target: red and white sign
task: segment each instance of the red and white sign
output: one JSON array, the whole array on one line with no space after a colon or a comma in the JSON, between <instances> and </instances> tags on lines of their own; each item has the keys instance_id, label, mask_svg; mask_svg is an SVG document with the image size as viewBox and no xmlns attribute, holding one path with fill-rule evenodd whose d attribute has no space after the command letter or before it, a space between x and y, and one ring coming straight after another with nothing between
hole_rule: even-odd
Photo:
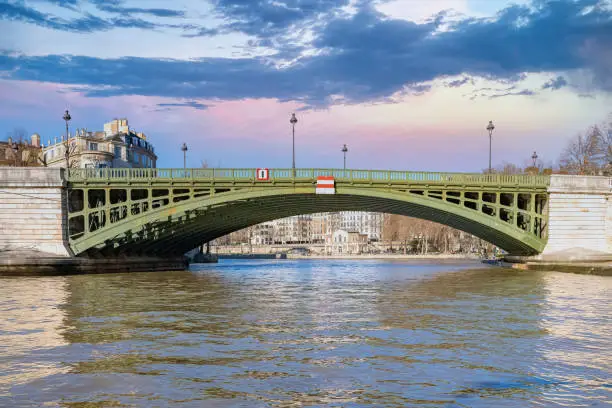
<instances>
[{"instance_id":1,"label":"red and white sign","mask_svg":"<svg viewBox=\"0 0 612 408\"><path fill-rule=\"evenodd\" d=\"M257 168L256 171L256 176L257 180L261 181L265 181L269 180L269 169L267 168Z\"/></svg>"},{"instance_id":2,"label":"red and white sign","mask_svg":"<svg viewBox=\"0 0 612 408\"><path fill-rule=\"evenodd\" d=\"M333 176L318 176L317 179L316 190L316 194L335 194L335 181Z\"/></svg>"}]
</instances>

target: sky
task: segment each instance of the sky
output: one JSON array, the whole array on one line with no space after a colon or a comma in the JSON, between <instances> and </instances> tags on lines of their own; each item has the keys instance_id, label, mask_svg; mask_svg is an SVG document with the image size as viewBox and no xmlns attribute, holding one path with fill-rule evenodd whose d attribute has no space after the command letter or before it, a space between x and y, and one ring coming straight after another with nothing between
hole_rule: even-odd
<instances>
[{"instance_id":1,"label":"sky","mask_svg":"<svg viewBox=\"0 0 612 408\"><path fill-rule=\"evenodd\" d=\"M603 0L248 0L0 0L0 138L18 128L41 135L43 144L64 133L63 110L70 109L72 127L101 130L105 121L126 116L132 129L144 132L156 148L158 167L183 167L182 143L188 144L187 166L199 167L204 160L212 167L291 167L292 140L290 114L296 112L295 141L297 167L342 168L342 145L348 144L347 168L366 169L479 172L488 167L489 137L486 127L491 119L495 126L492 139L493 166L506 162L527 165L534 150L545 164L555 163L570 139L589 126L603 121L612 110L612 0Z\"/></svg>"}]
</instances>

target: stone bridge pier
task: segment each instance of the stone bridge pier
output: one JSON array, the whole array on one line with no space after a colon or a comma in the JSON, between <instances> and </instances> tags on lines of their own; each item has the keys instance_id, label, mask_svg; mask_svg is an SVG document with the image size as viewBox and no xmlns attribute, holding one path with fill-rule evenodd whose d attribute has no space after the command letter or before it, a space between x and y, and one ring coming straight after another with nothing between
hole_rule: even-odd
<instances>
[{"instance_id":1,"label":"stone bridge pier","mask_svg":"<svg viewBox=\"0 0 612 408\"><path fill-rule=\"evenodd\" d=\"M612 261L612 177L557 175L552 175L549 186L548 231L548 241L544 250L540 255L533 257L538 261L560 262L593 261Z\"/></svg>"},{"instance_id":2,"label":"stone bridge pier","mask_svg":"<svg viewBox=\"0 0 612 408\"><path fill-rule=\"evenodd\" d=\"M45 254L49 256L70 257L71 253L65 234L67 230L65 226L66 214L65 202L66 186L63 176L63 169L53 168L7 168L0 168L0 251L18 252L22 254Z\"/></svg>"}]
</instances>

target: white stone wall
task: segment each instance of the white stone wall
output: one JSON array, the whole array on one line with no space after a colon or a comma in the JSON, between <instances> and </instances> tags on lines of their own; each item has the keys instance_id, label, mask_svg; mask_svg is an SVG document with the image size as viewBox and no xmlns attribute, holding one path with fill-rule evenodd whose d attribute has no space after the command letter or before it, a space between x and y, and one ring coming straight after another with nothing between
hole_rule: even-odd
<instances>
[{"instance_id":1,"label":"white stone wall","mask_svg":"<svg viewBox=\"0 0 612 408\"><path fill-rule=\"evenodd\" d=\"M0 168L0 251L15 251L27 253L32 250L62 256L69 256L63 237L62 191L61 169L45 168Z\"/></svg>"},{"instance_id":2,"label":"white stone wall","mask_svg":"<svg viewBox=\"0 0 612 408\"><path fill-rule=\"evenodd\" d=\"M612 179L607 177L566 176L556 175L551 177L549 208L548 243L540 258L544 259L567 260L612 258L612 204L610 200Z\"/></svg>"},{"instance_id":3,"label":"white stone wall","mask_svg":"<svg viewBox=\"0 0 612 408\"><path fill-rule=\"evenodd\" d=\"M612 253L612 197L608 195L607 200L606 223L606 240L607 252L608 252Z\"/></svg>"}]
</instances>

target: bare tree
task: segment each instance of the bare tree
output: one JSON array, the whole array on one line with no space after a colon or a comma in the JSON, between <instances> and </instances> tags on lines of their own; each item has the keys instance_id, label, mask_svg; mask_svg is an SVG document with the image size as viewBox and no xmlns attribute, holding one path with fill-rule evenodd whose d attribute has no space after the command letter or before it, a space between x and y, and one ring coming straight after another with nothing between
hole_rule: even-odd
<instances>
[{"instance_id":1,"label":"bare tree","mask_svg":"<svg viewBox=\"0 0 612 408\"><path fill-rule=\"evenodd\" d=\"M19 127L7 133L8 144L5 150L1 152L2 156L0 159L4 158L7 164L9 163L15 166L26 167L34 167L39 165L38 156L40 147L31 145L27 138L27 131L23 128Z\"/></svg>"},{"instance_id":2,"label":"bare tree","mask_svg":"<svg viewBox=\"0 0 612 408\"><path fill-rule=\"evenodd\" d=\"M509 175L516 174L522 174L525 172L520 167L512 163L504 162L503 161L502 165L496 167L494 171L499 174L505 174Z\"/></svg>"},{"instance_id":3,"label":"bare tree","mask_svg":"<svg viewBox=\"0 0 612 408\"><path fill-rule=\"evenodd\" d=\"M75 157L80 150L80 148L77 143L75 139L70 140L66 139L63 144L64 150L65 163L67 168L76 168L80 167L80 162L79 158Z\"/></svg>"},{"instance_id":4,"label":"bare tree","mask_svg":"<svg viewBox=\"0 0 612 408\"><path fill-rule=\"evenodd\" d=\"M48 167L48 164L47 159L45 154L41 151L38 156L37 158L38 162L42 167Z\"/></svg>"},{"instance_id":5,"label":"bare tree","mask_svg":"<svg viewBox=\"0 0 612 408\"><path fill-rule=\"evenodd\" d=\"M612 113L610 113L607 118L598 129L599 131L598 150L597 154L599 161L600 168L605 175L612 175Z\"/></svg>"},{"instance_id":6,"label":"bare tree","mask_svg":"<svg viewBox=\"0 0 612 408\"><path fill-rule=\"evenodd\" d=\"M399 216L394 214L384 214L383 216L382 241L388 241L390 245L388 250L393 251L393 242L399 238Z\"/></svg>"},{"instance_id":7,"label":"bare tree","mask_svg":"<svg viewBox=\"0 0 612 408\"><path fill-rule=\"evenodd\" d=\"M20 127L17 127L7 134L7 138L11 138L13 142L17 142L19 144L24 144L27 139L27 132L24 128Z\"/></svg>"},{"instance_id":8,"label":"bare tree","mask_svg":"<svg viewBox=\"0 0 612 408\"><path fill-rule=\"evenodd\" d=\"M579 133L571 140L561 156L560 165L561 169L573 174L590 175L598 174L599 166L600 143L601 131L596 125L588 129L586 133Z\"/></svg>"}]
</instances>

